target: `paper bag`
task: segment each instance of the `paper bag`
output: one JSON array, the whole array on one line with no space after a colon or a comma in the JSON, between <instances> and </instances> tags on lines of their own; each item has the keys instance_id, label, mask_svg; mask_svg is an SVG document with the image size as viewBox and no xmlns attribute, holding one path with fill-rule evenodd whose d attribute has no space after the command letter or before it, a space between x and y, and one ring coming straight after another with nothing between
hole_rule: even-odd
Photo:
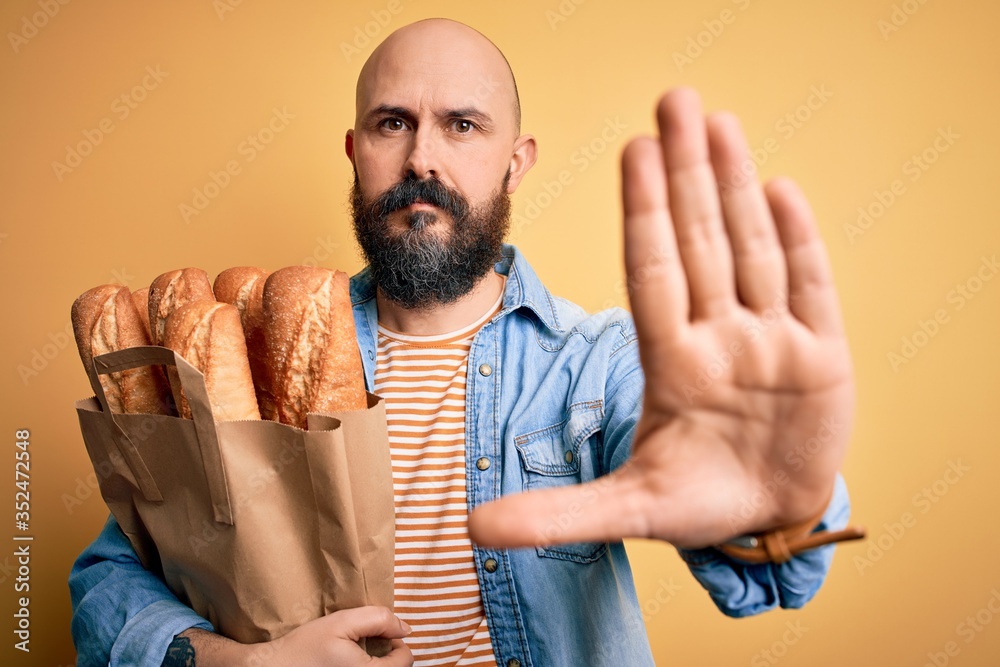
<instances>
[{"instance_id":1,"label":"paper bag","mask_svg":"<svg viewBox=\"0 0 1000 667\"><path fill-rule=\"evenodd\" d=\"M102 495L146 568L161 575L173 592L224 635L244 643L267 641L281 636L301 624L337 610L372 604L393 607L394 508L390 458L383 400L369 393L367 410L308 415L308 431L271 421L213 421L203 374L169 348L145 345L98 356L89 372L95 396L76 403L83 438L98 476ZM97 376L143 365L175 366L193 415L191 420L166 415L112 414ZM389 652L389 640L369 638L365 649L374 656Z\"/></svg>"}]
</instances>

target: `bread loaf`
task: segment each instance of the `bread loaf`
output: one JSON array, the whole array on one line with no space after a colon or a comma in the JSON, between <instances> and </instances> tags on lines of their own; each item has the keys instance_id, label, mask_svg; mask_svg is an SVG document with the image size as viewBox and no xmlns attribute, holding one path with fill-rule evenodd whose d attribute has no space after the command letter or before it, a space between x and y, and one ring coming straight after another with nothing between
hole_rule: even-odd
<instances>
[{"instance_id":1,"label":"bread loaf","mask_svg":"<svg viewBox=\"0 0 1000 667\"><path fill-rule=\"evenodd\" d=\"M293 266L276 271L267 278L263 292L264 336L267 347L267 369L270 376L268 383L274 394L278 420L305 429L307 413L362 409L367 407L363 368L358 349L349 291L349 279L345 273L317 267Z\"/></svg>"},{"instance_id":2,"label":"bread loaf","mask_svg":"<svg viewBox=\"0 0 1000 667\"><path fill-rule=\"evenodd\" d=\"M267 352L264 337L262 296L265 282L269 272L255 267L233 267L222 272L217 276L213 285L213 291L218 301L232 304L238 309L245 339L249 363L262 419L277 420L274 396L269 384L270 376L267 370Z\"/></svg>"},{"instance_id":3,"label":"bread loaf","mask_svg":"<svg viewBox=\"0 0 1000 667\"><path fill-rule=\"evenodd\" d=\"M206 272L197 268L185 268L164 273L157 277L150 285L148 296L148 306L149 322L152 342L157 345L163 345L163 338L166 321L173 311L189 303L200 300L216 301Z\"/></svg>"},{"instance_id":4,"label":"bread loaf","mask_svg":"<svg viewBox=\"0 0 1000 667\"><path fill-rule=\"evenodd\" d=\"M132 298L139 316L142 322L148 339L152 342L152 337L149 324L149 316L148 301L149 287L143 287L132 292Z\"/></svg>"},{"instance_id":5,"label":"bread loaf","mask_svg":"<svg viewBox=\"0 0 1000 667\"><path fill-rule=\"evenodd\" d=\"M183 358L203 373L213 417L218 421L260 419L253 383L249 366L246 346L237 308L230 304L204 300L196 300L174 310L167 319L164 327L163 344L179 353ZM175 367L168 367L168 374L181 417L192 418L187 399L182 393Z\"/></svg>"},{"instance_id":6,"label":"bread loaf","mask_svg":"<svg viewBox=\"0 0 1000 667\"><path fill-rule=\"evenodd\" d=\"M204 374L213 416L219 421L267 418L305 429L307 413L367 409L363 367L357 345L347 274L318 267L294 266L270 274L256 267L235 267L219 273L213 287L204 271L192 267L159 275L148 288L131 292L120 285L104 285L84 293L73 305L74 328L83 363L89 368L95 355L135 345L154 344L172 348ZM192 415L174 368L146 367L101 377L112 411Z\"/></svg>"},{"instance_id":7,"label":"bread loaf","mask_svg":"<svg viewBox=\"0 0 1000 667\"><path fill-rule=\"evenodd\" d=\"M71 318L81 359L88 372L93 367L93 358L102 354L140 345L149 345L150 341L129 289L121 285L101 285L85 292L75 301L71 309ZM112 412L124 413L172 414L169 392L163 376L156 368L147 366L98 376Z\"/></svg>"}]
</instances>

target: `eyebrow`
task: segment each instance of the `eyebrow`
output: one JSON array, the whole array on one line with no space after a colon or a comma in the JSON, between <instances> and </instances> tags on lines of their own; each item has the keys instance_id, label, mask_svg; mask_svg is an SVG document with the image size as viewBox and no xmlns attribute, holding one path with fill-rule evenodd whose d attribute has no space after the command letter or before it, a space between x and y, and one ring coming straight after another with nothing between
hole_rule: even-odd
<instances>
[{"instance_id":1,"label":"eyebrow","mask_svg":"<svg viewBox=\"0 0 1000 667\"><path fill-rule=\"evenodd\" d=\"M440 118L465 118L475 121L485 129L493 130L493 120L490 115L474 107L464 107L466 108L446 109L441 113L435 114ZM375 119L384 116L398 116L412 122L416 120L416 115L411 110L404 107L386 104L382 104L375 107L366 114L366 121L371 122Z\"/></svg>"}]
</instances>

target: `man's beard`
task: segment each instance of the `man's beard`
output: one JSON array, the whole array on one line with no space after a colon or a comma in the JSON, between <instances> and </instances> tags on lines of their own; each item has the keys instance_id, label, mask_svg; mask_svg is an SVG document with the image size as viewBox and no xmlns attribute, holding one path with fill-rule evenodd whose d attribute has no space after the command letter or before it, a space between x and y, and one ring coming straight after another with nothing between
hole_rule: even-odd
<instances>
[{"instance_id":1,"label":"man's beard","mask_svg":"<svg viewBox=\"0 0 1000 667\"><path fill-rule=\"evenodd\" d=\"M387 298L407 309L454 302L471 291L477 282L490 271L501 256L503 240L509 230L511 201L507 189L510 173L509 168L500 186L483 205L473 208L457 190L449 188L435 178L421 180L410 176L371 200L364 199L355 169L351 198L355 235L368 263L373 280ZM398 233L389 222L389 215L419 200L436 206L440 211L418 210L406 213L406 229ZM434 221L446 212L453 221L452 229L434 229L434 224L445 225L445 220Z\"/></svg>"}]
</instances>

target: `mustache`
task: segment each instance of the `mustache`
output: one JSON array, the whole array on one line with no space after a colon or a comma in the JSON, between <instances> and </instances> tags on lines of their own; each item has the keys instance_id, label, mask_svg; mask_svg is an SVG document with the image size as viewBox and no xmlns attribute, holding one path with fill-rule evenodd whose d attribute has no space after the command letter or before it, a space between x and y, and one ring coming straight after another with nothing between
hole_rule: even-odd
<instances>
[{"instance_id":1,"label":"mustache","mask_svg":"<svg viewBox=\"0 0 1000 667\"><path fill-rule=\"evenodd\" d=\"M419 179L408 175L404 180L384 191L370 203L368 212L371 219L382 220L395 211L406 207L420 200L448 212L456 223L466 217L469 212L468 201L458 192L449 188L436 178Z\"/></svg>"}]
</instances>

